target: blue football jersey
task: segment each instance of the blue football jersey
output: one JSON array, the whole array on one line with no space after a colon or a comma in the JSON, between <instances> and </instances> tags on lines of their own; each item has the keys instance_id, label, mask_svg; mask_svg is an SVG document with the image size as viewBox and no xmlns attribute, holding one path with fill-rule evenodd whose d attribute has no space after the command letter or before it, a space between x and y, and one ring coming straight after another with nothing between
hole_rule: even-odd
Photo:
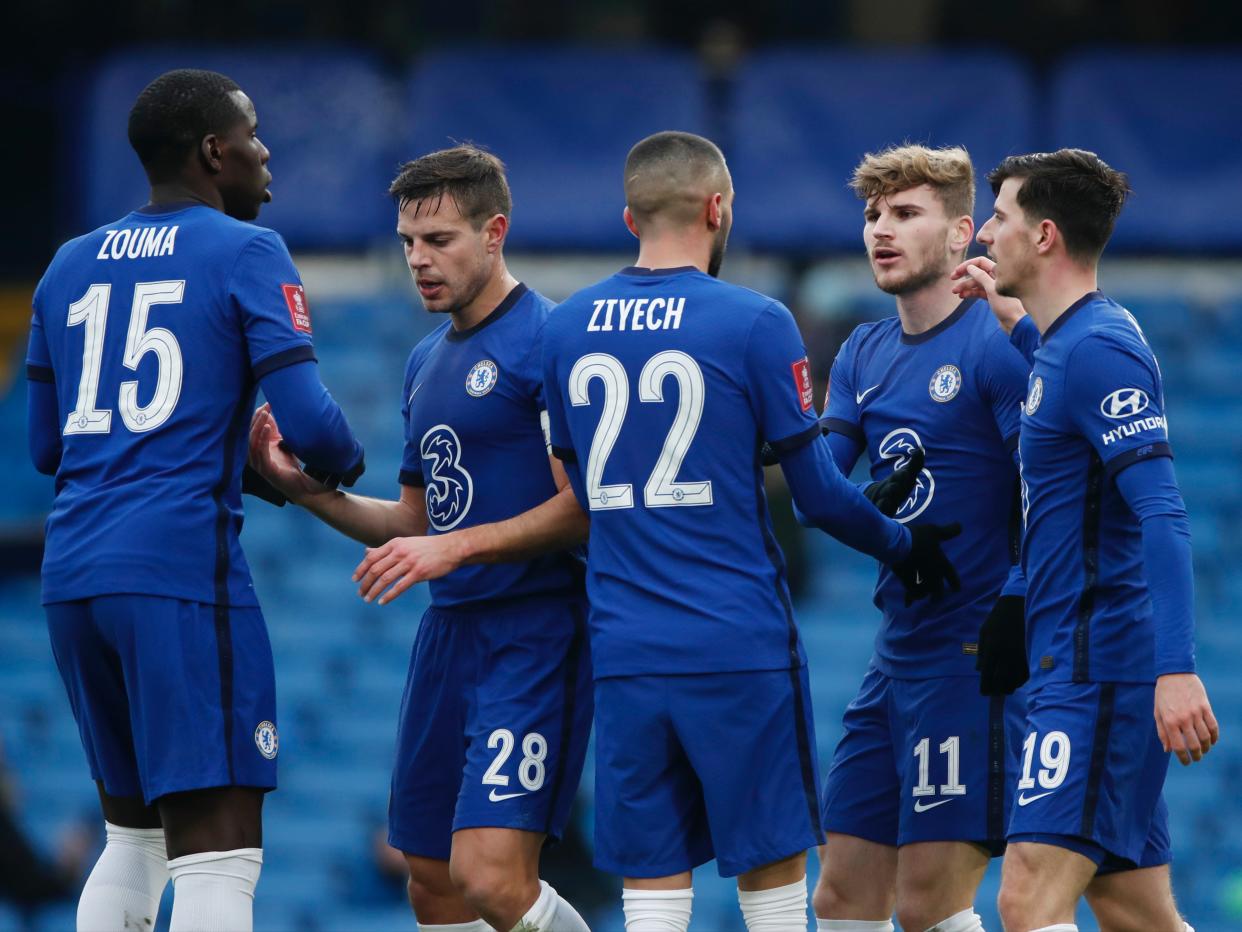
<instances>
[{"instance_id":1,"label":"blue football jersey","mask_svg":"<svg viewBox=\"0 0 1242 932\"><path fill-rule=\"evenodd\" d=\"M782 448L808 441L818 432L805 349L791 314L780 302L689 268L654 271L630 268L572 296L552 314L545 334L544 367L553 450L566 464L576 494L591 518L588 571L593 662L597 677L784 669L806 662L790 606L783 559L772 532L758 451L763 440Z\"/></svg>"},{"instance_id":2,"label":"blue football jersey","mask_svg":"<svg viewBox=\"0 0 1242 932\"><path fill-rule=\"evenodd\" d=\"M400 483L424 489L430 535L511 518L548 500L557 493L550 466L545 427L546 409L540 365L543 333L553 303L519 283L490 315L470 329L457 331L448 320L417 344L408 359L402 396L405 442ZM583 575L580 559L566 551L526 561L465 566L429 584L434 606L444 609L481 605L496 600L581 592Z\"/></svg>"},{"instance_id":3,"label":"blue football jersey","mask_svg":"<svg viewBox=\"0 0 1242 932\"><path fill-rule=\"evenodd\" d=\"M1077 301L1046 330L1035 353L1021 429L1021 455L1026 529L1024 563L1027 579L1027 634L1033 686L1046 682L1150 682L1154 680L1154 639L1151 602L1144 573L1140 523L1115 486L1113 477L1123 468L1149 456L1170 456L1160 368L1135 319L1126 309L1096 291Z\"/></svg>"},{"instance_id":4,"label":"blue football jersey","mask_svg":"<svg viewBox=\"0 0 1242 932\"><path fill-rule=\"evenodd\" d=\"M963 533L941 546L961 577L961 591L906 606L903 587L890 568L881 565L874 599L884 618L876 639L876 666L888 676L911 679L973 674L978 631L1018 558L1020 525L1018 472L1014 458L1029 367L1001 329L985 302L969 299L936 326L918 335L905 335L896 316L858 327L841 347L832 369L824 415L825 428L855 440L855 455L866 447L874 480L884 479L917 448L923 448L927 460L911 496L894 515L899 522L940 524L960 521ZM854 461L838 462L843 471L851 470Z\"/></svg>"},{"instance_id":5,"label":"blue football jersey","mask_svg":"<svg viewBox=\"0 0 1242 932\"><path fill-rule=\"evenodd\" d=\"M242 525L240 480L247 453L247 432L258 379L275 369L313 358L309 312L301 280L279 235L204 206L139 210L62 246L36 289L27 363L29 378L55 382L63 446L54 505L47 522L42 595L47 603L113 593L153 594L215 604L257 605L238 535Z\"/></svg>"}]
</instances>

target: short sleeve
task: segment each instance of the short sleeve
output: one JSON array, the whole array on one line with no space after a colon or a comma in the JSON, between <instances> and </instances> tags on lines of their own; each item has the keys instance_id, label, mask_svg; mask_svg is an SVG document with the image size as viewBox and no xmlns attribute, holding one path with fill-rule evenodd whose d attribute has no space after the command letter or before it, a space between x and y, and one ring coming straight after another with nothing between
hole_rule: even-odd
<instances>
[{"instance_id":1,"label":"short sleeve","mask_svg":"<svg viewBox=\"0 0 1242 932\"><path fill-rule=\"evenodd\" d=\"M246 244L237 258L229 283L229 296L239 312L248 347L253 376L257 380L272 371L297 362L315 359L311 337L312 328L309 308L301 280L284 243L278 235L269 231L255 237Z\"/></svg>"},{"instance_id":2,"label":"short sleeve","mask_svg":"<svg viewBox=\"0 0 1242 932\"><path fill-rule=\"evenodd\" d=\"M1154 456L1172 456L1168 438L1161 378L1154 358L1145 347L1129 346L1114 338L1094 333L1082 340L1071 352L1066 365L1066 407L1075 424L1100 457L1109 476L1140 460Z\"/></svg>"},{"instance_id":3,"label":"short sleeve","mask_svg":"<svg viewBox=\"0 0 1242 932\"><path fill-rule=\"evenodd\" d=\"M401 412L402 416L403 434L405 440L398 480L401 485L423 488L426 483L423 475L421 451L411 429L412 405L414 397L420 386L416 380L421 357L417 346L407 362L405 379L403 381Z\"/></svg>"},{"instance_id":4,"label":"short sleeve","mask_svg":"<svg viewBox=\"0 0 1242 932\"><path fill-rule=\"evenodd\" d=\"M1026 359L1029 364L1033 364L1033 356L1040 343L1040 333L1032 318L1028 315L1018 319L1009 336L1009 343Z\"/></svg>"},{"instance_id":5,"label":"short sleeve","mask_svg":"<svg viewBox=\"0 0 1242 932\"><path fill-rule=\"evenodd\" d=\"M52 383L55 381L53 366L43 324L38 290L33 303L30 329L26 357L26 372L28 380Z\"/></svg>"},{"instance_id":6,"label":"short sleeve","mask_svg":"<svg viewBox=\"0 0 1242 932\"><path fill-rule=\"evenodd\" d=\"M854 352L855 342L852 334L841 347L831 369L828 389L825 397L822 424L827 431L843 435L865 447L865 436L859 422L859 408L855 393L855 359Z\"/></svg>"},{"instance_id":7,"label":"short sleeve","mask_svg":"<svg viewBox=\"0 0 1242 932\"><path fill-rule=\"evenodd\" d=\"M542 361L543 393L542 397L547 415L545 439L555 457L567 464L577 463L577 459L573 446L557 374L557 350L554 327L549 323L543 329L541 356Z\"/></svg>"},{"instance_id":8,"label":"short sleeve","mask_svg":"<svg viewBox=\"0 0 1242 932\"><path fill-rule=\"evenodd\" d=\"M813 402L813 390L806 350L792 314L780 302L772 302L758 317L752 326L746 345L745 366L747 386L763 440L767 442L778 456L794 451L821 434Z\"/></svg>"},{"instance_id":9,"label":"short sleeve","mask_svg":"<svg viewBox=\"0 0 1242 932\"><path fill-rule=\"evenodd\" d=\"M982 392L991 408L994 420L1007 448L1011 453L1018 443L1022 403L1025 399L1030 373L1030 366L1022 355L1001 330L997 330L986 342L981 377Z\"/></svg>"}]
</instances>

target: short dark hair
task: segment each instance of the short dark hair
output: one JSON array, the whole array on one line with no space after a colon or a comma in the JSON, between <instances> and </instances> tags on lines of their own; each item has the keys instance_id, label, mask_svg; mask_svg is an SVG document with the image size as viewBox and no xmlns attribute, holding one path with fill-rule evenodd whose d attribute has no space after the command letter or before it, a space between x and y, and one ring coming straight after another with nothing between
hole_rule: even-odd
<instances>
[{"instance_id":1,"label":"short dark hair","mask_svg":"<svg viewBox=\"0 0 1242 932\"><path fill-rule=\"evenodd\" d=\"M1017 202L1030 221L1053 220L1064 239L1067 253L1076 260L1090 262L1098 259L1110 237L1123 205L1131 191L1126 174L1112 168L1093 152L1067 148L1051 152L1012 156L1003 160L987 177L995 195L1008 177L1023 181L1017 193Z\"/></svg>"},{"instance_id":2,"label":"short dark hair","mask_svg":"<svg viewBox=\"0 0 1242 932\"><path fill-rule=\"evenodd\" d=\"M231 95L241 89L233 80L217 72L195 69L178 69L162 74L145 87L136 100L128 117L128 138L148 175L154 180L161 180L176 172L188 152L195 148L207 134L226 131L244 115Z\"/></svg>"},{"instance_id":3,"label":"short dark hair","mask_svg":"<svg viewBox=\"0 0 1242 932\"><path fill-rule=\"evenodd\" d=\"M727 165L723 154L717 145L705 137L683 131L662 131L642 139L632 147L627 156L624 169L624 186L627 205L637 220L645 220L664 214L674 223L692 219L700 206L697 199L698 189L704 185L729 184Z\"/></svg>"},{"instance_id":4,"label":"short dark hair","mask_svg":"<svg viewBox=\"0 0 1242 932\"><path fill-rule=\"evenodd\" d=\"M438 201L446 196L453 200L462 216L478 230L486 220L498 214L510 217L512 201L503 162L494 155L472 144L463 144L454 147L433 152L403 164L387 190L402 210L408 203L434 199Z\"/></svg>"}]
</instances>

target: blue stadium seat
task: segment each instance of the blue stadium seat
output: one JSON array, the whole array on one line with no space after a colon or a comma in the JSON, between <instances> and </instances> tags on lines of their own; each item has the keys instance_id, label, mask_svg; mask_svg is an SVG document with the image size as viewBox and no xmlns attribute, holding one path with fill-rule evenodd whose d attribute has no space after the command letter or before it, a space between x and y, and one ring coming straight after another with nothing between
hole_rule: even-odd
<instances>
[{"instance_id":1,"label":"blue stadium seat","mask_svg":"<svg viewBox=\"0 0 1242 932\"><path fill-rule=\"evenodd\" d=\"M727 150L738 195L735 238L756 248L806 253L826 249L855 251L861 246L862 207L847 186L854 167L865 153L907 141L939 146L966 145L980 177L1006 155L1030 150L1032 139L1033 103L1028 77L1016 62L1001 55L918 51L861 52L803 47L756 53L739 71L732 121L733 135ZM975 214L986 218L992 201L983 184Z\"/></svg>"},{"instance_id":2,"label":"blue stadium seat","mask_svg":"<svg viewBox=\"0 0 1242 932\"><path fill-rule=\"evenodd\" d=\"M548 46L479 46L435 52L420 59L411 75L408 94L410 119L407 158L464 140L485 146L507 163L514 200L513 228L508 242L521 248L630 249L633 241L622 222L622 169L628 149L643 136L668 128L704 133L706 116L697 67L688 54L662 49L567 48Z\"/></svg>"},{"instance_id":3,"label":"blue stadium seat","mask_svg":"<svg viewBox=\"0 0 1242 932\"><path fill-rule=\"evenodd\" d=\"M1132 250L1164 250L1220 253L1242 247L1242 229L1234 219L1242 208L1242 188L1235 182L1242 169L1242 155L1237 147L1236 103L1242 96L1242 54L1212 51L1176 52L1143 52L1117 49L1079 52L1061 63L1052 91L1052 145L1088 148L1129 175L1135 194L1121 215L1112 243Z\"/></svg>"},{"instance_id":4,"label":"blue stadium seat","mask_svg":"<svg viewBox=\"0 0 1242 932\"><path fill-rule=\"evenodd\" d=\"M102 225L145 203L148 194L144 176L126 137L128 113L139 91L160 73L177 67L198 67L223 72L235 80L256 104L260 137L272 152L273 202L262 210L260 223L278 230L293 247L326 248L364 245L370 240L391 235L391 205L385 193L394 160L393 128L400 120L395 93L371 55L334 46L300 46L294 49L155 46L135 49L108 58L85 84L83 138L75 142L74 162L84 166L80 224L87 228Z\"/></svg>"}]
</instances>

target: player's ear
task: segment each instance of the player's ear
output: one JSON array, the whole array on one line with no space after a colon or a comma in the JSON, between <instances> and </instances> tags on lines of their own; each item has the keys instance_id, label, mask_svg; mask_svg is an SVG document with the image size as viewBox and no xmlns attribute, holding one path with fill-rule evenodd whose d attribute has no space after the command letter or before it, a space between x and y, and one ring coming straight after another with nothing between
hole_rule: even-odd
<instances>
[{"instance_id":1,"label":"player's ear","mask_svg":"<svg viewBox=\"0 0 1242 932\"><path fill-rule=\"evenodd\" d=\"M1043 219L1035 229L1036 235L1034 245L1037 252L1042 255L1047 255L1061 238L1059 231L1055 223L1049 219Z\"/></svg>"},{"instance_id":2,"label":"player's ear","mask_svg":"<svg viewBox=\"0 0 1242 932\"><path fill-rule=\"evenodd\" d=\"M222 144L217 134L209 133L201 139L199 149L199 155L207 171L212 174L217 174L223 170Z\"/></svg>"},{"instance_id":3,"label":"player's ear","mask_svg":"<svg viewBox=\"0 0 1242 932\"><path fill-rule=\"evenodd\" d=\"M635 238L641 238L637 224L633 215L628 205L623 210L623 220L627 228Z\"/></svg>"},{"instance_id":4,"label":"player's ear","mask_svg":"<svg viewBox=\"0 0 1242 932\"><path fill-rule=\"evenodd\" d=\"M723 224L723 196L720 192L716 192L709 198L707 206L707 221L708 229L714 232L720 229Z\"/></svg>"},{"instance_id":5,"label":"player's ear","mask_svg":"<svg viewBox=\"0 0 1242 932\"><path fill-rule=\"evenodd\" d=\"M968 215L960 216L953 226L950 238L950 252L955 253L963 252L969 247L974 235L974 228L973 219Z\"/></svg>"},{"instance_id":6,"label":"player's ear","mask_svg":"<svg viewBox=\"0 0 1242 932\"><path fill-rule=\"evenodd\" d=\"M499 252L503 247L507 235L509 223L508 218L502 214L496 214L485 223L484 230L486 237L486 245L489 252Z\"/></svg>"}]
</instances>

